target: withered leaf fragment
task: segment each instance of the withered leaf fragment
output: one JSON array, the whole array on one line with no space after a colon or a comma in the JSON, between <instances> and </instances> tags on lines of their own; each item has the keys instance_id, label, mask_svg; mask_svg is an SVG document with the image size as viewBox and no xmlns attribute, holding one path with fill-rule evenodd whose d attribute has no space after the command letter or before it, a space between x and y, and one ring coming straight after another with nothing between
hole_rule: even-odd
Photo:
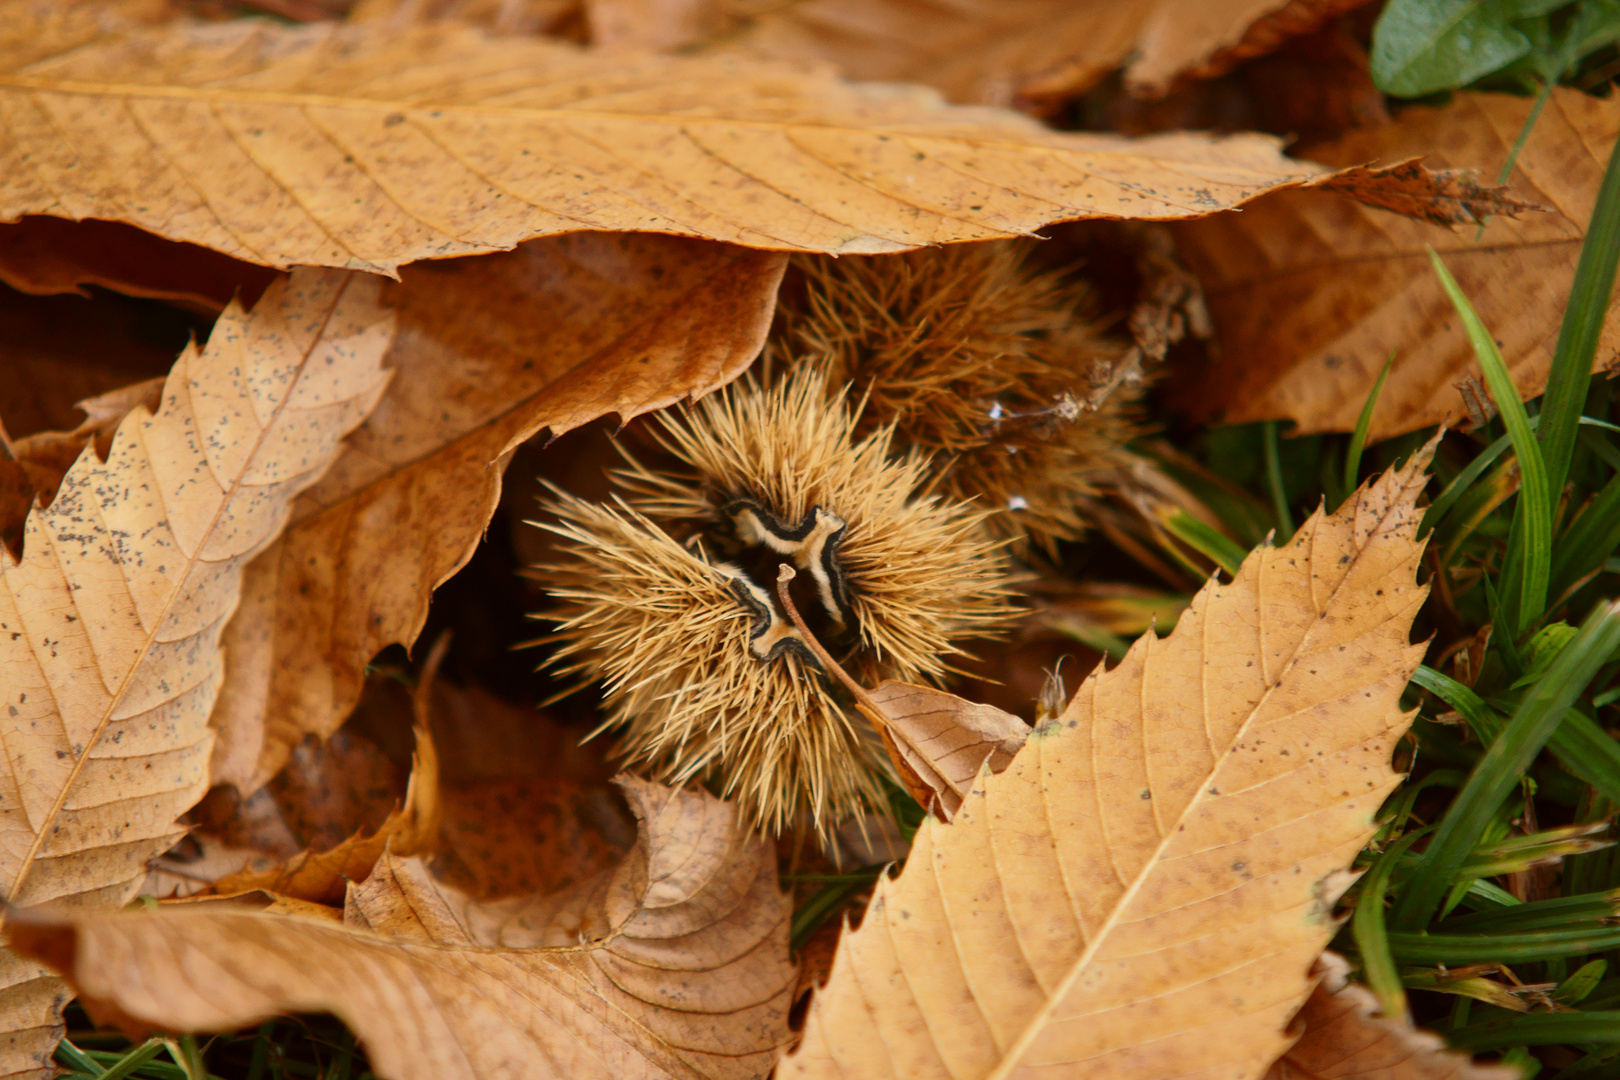
<instances>
[{"instance_id":1,"label":"withered leaf fragment","mask_svg":"<svg viewBox=\"0 0 1620 1080\"><path fill-rule=\"evenodd\" d=\"M1264 1080L1516 1080L1521 1071L1509 1065L1475 1063L1463 1052L1448 1050L1439 1035L1415 1028L1409 1021L1382 1015L1376 997L1366 988L1349 980L1349 964L1334 952L1325 952L1315 965L1320 979L1295 1021L1302 1030L1298 1040L1267 1072Z\"/></svg>"}]
</instances>

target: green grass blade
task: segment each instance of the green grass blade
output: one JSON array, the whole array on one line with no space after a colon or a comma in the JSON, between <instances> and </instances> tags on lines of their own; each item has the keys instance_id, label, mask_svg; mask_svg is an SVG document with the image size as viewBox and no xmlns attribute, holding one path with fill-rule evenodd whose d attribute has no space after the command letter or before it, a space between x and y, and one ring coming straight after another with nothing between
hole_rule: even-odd
<instances>
[{"instance_id":1,"label":"green grass blade","mask_svg":"<svg viewBox=\"0 0 1620 1080\"><path fill-rule=\"evenodd\" d=\"M76 1046L69 1040L65 1038L58 1043L54 1056L59 1063L79 1073L95 1076L100 1076L106 1072L105 1067Z\"/></svg>"},{"instance_id":2,"label":"green grass blade","mask_svg":"<svg viewBox=\"0 0 1620 1080\"><path fill-rule=\"evenodd\" d=\"M1543 614L1550 572L1553 502L1541 449L1517 391L1493 338L1432 246L1428 251L1436 273L1460 317L1520 462L1520 499L1514 519L1514 541L1510 541L1509 563L1522 567L1519 582L1505 582L1510 633L1520 633Z\"/></svg>"},{"instance_id":3,"label":"green grass blade","mask_svg":"<svg viewBox=\"0 0 1620 1080\"><path fill-rule=\"evenodd\" d=\"M1178 510L1163 520L1164 527L1174 536L1213 561L1234 578L1247 552L1214 528L1183 511Z\"/></svg>"},{"instance_id":4,"label":"green grass blade","mask_svg":"<svg viewBox=\"0 0 1620 1080\"><path fill-rule=\"evenodd\" d=\"M1392 871L1412 844L1430 830L1426 828L1404 835L1389 846L1379 857L1368 872L1358 893L1352 918L1352 933L1359 952L1366 981L1378 999L1385 1015L1392 1018L1410 1018L1399 968L1391 951L1385 919L1385 902Z\"/></svg>"},{"instance_id":5,"label":"green grass blade","mask_svg":"<svg viewBox=\"0 0 1620 1080\"><path fill-rule=\"evenodd\" d=\"M163 1039L152 1038L128 1051L115 1063L109 1066L101 1076L101 1080L122 1080L153 1059L164 1049Z\"/></svg>"},{"instance_id":6,"label":"green grass blade","mask_svg":"<svg viewBox=\"0 0 1620 1080\"><path fill-rule=\"evenodd\" d=\"M1504 435L1494 441L1482 451L1447 485L1426 510L1420 522L1417 536L1421 539L1434 529L1460 497L1467 493L1485 471L1511 444L1511 437Z\"/></svg>"},{"instance_id":7,"label":"green grass blade","mask_svg":"<svg viewBox=\"0 0 1620 1080\"><path fill-rule=\"evenodd\" d=\"M1556 898L1515 905L1510 907L1448 918L1434 925L1435 932L1456 933L1528 932L1532 930L1589 928L1620 915L1620 892L1611 891Z\"/></svg>"},{"instance_id":8,"label":"green grass blade","mask_svg":"<svg viewBox=\"0 0 1620 1080\"><path fill-rule=\"evenodd\" d=\"M1380 396L1395 359L1397 353L1392 350L1363 406L1347 452L1344 477L1345 493L1354 492L1358 485L1361 458Z\"/></svg>"},{"instance_id":9,"label":"green grass blade","mask_svg":"<svg viewBox=\"0 0 1620 1080\"><path fill-rule=\"evenodd\" d=\"M1462 716L1482 742L1491 742L1499 735L1504 722L1472 689L1426 665L1420 665L1412 678L1412 682L1438 697Z\"/></svg>"},{"instance_id":10,"label":"green grass blade","mask_svg":"<svg viewBox=\"0 0 1620 1080\"><path fill-rule=\"evenodd\" d=\"M1589 616L1574 639L1555 658L1541 679L1529 689L1502 733L1489 747L1452 803L1391 916L1391 925L1402 931L1417 931L1429 922L1506 797L1567 714L1572 703L1620 645L1620 606L1605 602Z\"/></svg>"},{"instance_id":11,"label":"green grass blade","mask_svg":"<svg viewBox=\"0 0 1620 1080\"><path fill-rule=\"evenodd\" d=\"M1541 433L1547 480L1552 492L1560 492L1568 473L1581 412L1586 401L1595 354L1614 285L1617 261L1620 257L1620 142L1611 154L1581 250L1578 265L1554 354L1541 411L1543 418Z\"/></svg>"},{"instance_id":12,"label":"green grass blade","mask_svg":"<svg viewBox=\"0 0 1620 1080\"><path fill-rule=\"evenodd\" d=\"M883 870L882 866L873 868L871 873L851 875L843 880L831 881L813 894L794 912L790 932L790 949L798 952L826 919L839 911L862 891L871 888Z\"/></svg>"},{"instance_id":13,"label":"green grass blade","mask_svg":"<svg viewBox=\"0 0 1620 1080\"><path fill-rule=\"evenodd\" d=\"M1620 947L1620 927L1609 926L1573 931L1542 931L1529 933L1488 935L1389 932L1389 948L1402 963L1409 964L1461 966L1479 963L1519 963L1582 955Z\"/></svg>"},{"instance_id":14,"label":"green grass blade","mask_svg":"<svg viewBox=\"0 0 1620 1080\"><path fill-rule=\"evenodd\" d=\"M1609 480L1578 514L1560 538L1552 563L1550 591L1553 596L1560 596L1588 574L1600 568L1620 545L1620 474Z\"/></svg>"},{"instance_id":15,"label":"green grass blade","mask_svg":"<svg viewBox=\"0 0 1620 1080\"><path fill-rule=\"evenodd\" d=\"M1588 1011L1590 1012L1528 1013L1511 1019L1470 1026L1450 1031L1446 1037L1453 1047L1471 1050L1487 1050L1529 1045L1600 1043L1620 1043L1620 1011Z\"/></svg>"},{"instance_id":16,"label":"green grass blade","mask_svg":"<svg viewBox=\"0 0 1620 1080\"><path fill-rule=\"evenodd\" d=\"M1620 745L1590 718L1572 709L1553 733L1547 744L1570 771L1616 802L1620 802ZM1490 743L1498 737L1504 725L1502 718L1470 688L1425 665L1421 665L1411 681L1442 699L1461 715L1482 742Z\"/></svg>"},{"instance_id":17,"label":"green grass blade","mask_svg":"<svg viewBox=\"0 0 1620 1080\"><path fill-rule=\"evenodd\" d=\"M1294 533L1294 527L1281 470L1281 461L1276 421L1269 421L1262 426L1267 487L1272 502L1273 512L1283 543Z\"/></svg>"}]
</instances>

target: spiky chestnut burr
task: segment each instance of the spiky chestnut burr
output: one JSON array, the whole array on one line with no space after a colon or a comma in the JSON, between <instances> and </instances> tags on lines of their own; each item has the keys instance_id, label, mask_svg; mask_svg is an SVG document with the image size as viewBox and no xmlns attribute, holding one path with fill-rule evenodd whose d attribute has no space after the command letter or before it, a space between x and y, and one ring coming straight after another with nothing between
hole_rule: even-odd
<instances>
[{"instance_id":1,"label":"spiky chestnut burr","mask_svg":"<svg viewBox=\"0 0 1620 1080\"><path fill-rule=\"evenodd\" d=\"M870 685L883 678L936 681L947 673L958 639L991 635L1012 613L1006 563L976 509L926 489L930 470L921 453L894 454L887 425L857 437L858 414L814 372L804 369L768 390L752 384L733 387L678 413L660 414L659 441L677 464L658 468L635 461L614 476L625 492L611 508L558 493L548 506L558 520L544 526L563 538L561 561L543 569L558 607L542 616L556 622L554 666L605 688L606 727L623 731L617 753L665 782L710 779L725 797L737 798L756 825L773 833L808 825L824 837L852 812L886 807L879 779L890 768L881 746L842 688L826 677L772 596L777 566L786 561L801 570L796 606L814 614L815 632L851 672Z\"/></svg>"},{"instance_id":2,"label":"spiky chestnut burr","mask_svg":"<svg viewBox=\"0 0 1620 1080\"><path fill-rule=\"evenodd\" d=\"M806 257L797 261L805 289L784 297L784 331L772 346L773 369L811 367L823 371L832 387L849 383L868 398L863 423L868 427L893 424L900 444L930 454L944 491L994 512L987 523L998 535L1050 549L1057 540L1077 538L1086 526L1083 508L1096 483L1125 461L1123 445L1135 432L1131 416L1135 387L1101 392L1126 347L1104 339L1088 316L1088 295L1059 273L1030 267L1030 241L995 241L889 256L840 258Z\"/></svg>"}]
</instances>

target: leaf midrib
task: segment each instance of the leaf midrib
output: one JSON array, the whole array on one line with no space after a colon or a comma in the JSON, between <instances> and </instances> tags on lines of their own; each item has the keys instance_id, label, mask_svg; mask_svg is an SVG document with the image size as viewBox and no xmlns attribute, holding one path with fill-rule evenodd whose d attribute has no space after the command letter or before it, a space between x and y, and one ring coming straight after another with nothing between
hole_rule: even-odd
<instances>
[{"instance_id":1,"label":"leaf midrib","mask_svg":"<svg viewBox=\"0 0 1620 1080\"><path fill-rule=\"evenodd\" d=\"M60 788L50 809L40 822L6 897L13 898L19 896L53 822L59 814L133 679L141 669L161 628L186 588L192 572L240 486L249 466L256 461L265 439L293 397L295 389L313 352L324 342L327 328L353 278L349 275L339 286L298 366L298 372L267 421L262 425L253 452L245 457L243 466L232 479L206 528L199 536L194 555L185 560L183 573L144 637L138 654L128 668ZM165 523L172 519L170 508L165 504ZM188 408L195 414L187 384ZM58 706L57 717L66 725L62 712ZM199 359L207 354L199 351Z\"/></svg>"},{"instance_id":2,"label":"leaf midrib","mask_svg":"<svg viewBox=\"0 0 1620 1080\"><path fill-rule=\"evenodd\" d=\"M938 131L927 119L871 126L802 119L780 121L721 115L631 112L567 107L507 106L486 103L432 104L376 98L202 87L69 81L14 75L0 76L0 88L57 93L101 98L140 97L279 105L291 108L321 107L410 114L453 113L533 116L558 120L574 118L679 126L724 125L776 132L795 129L819 129L873 137L890 135L1025 152L1117 158L1174 169L1197 167L1200 163L1184 157L1158 157L1141 152L1141 145L1120 137L1106 137L1116 146L1074 147L1057 144L1059 138L1094 134L1032 130L1022 139L987 137L982 134L948 130L977 126L969 117L955 118L941 110ZM1301 182L1331 171L1309 162L1278 156L1276 171L1254 171L1237 162L1218 162L1221 183L1241 184L1240 176L1254 176L1269 185L1285 186L1279 175L1296 176ZM1244 135L1206 137L1214 144L1253 141ZM1287 166L1296 166L1291 173L1282 173Z\"/></svg>"},{"instance_id":3,"label":"leaf midrib","mask_svg":"<svg viewBox=\"0 0 1620 1080\"><path fill-rule=\"evenodd\" d=\"M1158 857L1178 833L1172 826L1143 862L1142 868L1113 907L1097 933L1075 961L1055 990L1029 1018L1021 1035L1004 1053L996 1069L987 1075L986 1080L1003 1080L1019 1065L1032 1042L1047 1026L1052 1012L1067 996L1082 972L1089 966L1098 950L1159 865ZM1384 526L1404 495L1405 484L1388 502L1379 517L1377 527L1346 566L1343 574L1319 609L1325 611L1330 607L1352 575L1352 571L1377 538L1384 535ZM1204 779L1214 776L1226 763L1248 727L1281 682L1281 676L1266 688ZM1282 667L1282 674L1287 672L1320 621L1316 619L1295 645ZM1199 801L1195 793L1172 824L1180 825ZM1256 596L1259 607L1265 606Z\"/></svg>"}]
</instances>

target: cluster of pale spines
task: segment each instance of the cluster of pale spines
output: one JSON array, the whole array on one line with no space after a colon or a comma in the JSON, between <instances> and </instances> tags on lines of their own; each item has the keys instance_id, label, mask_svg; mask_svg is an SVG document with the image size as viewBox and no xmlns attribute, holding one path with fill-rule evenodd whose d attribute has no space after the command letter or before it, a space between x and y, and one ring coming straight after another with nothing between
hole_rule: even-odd
<instances>
[{"instance_id":1,"label":"cluster of pale spines","mask_svg":"<svg viewBox=\"0 0 1620 1080\"><path fill-rule=\"evenodd\" d=\"M870 258L805 257L798 262L804 289L784 298L784 332L772 347L772 369L816 368L834 385L849 384L867 399L863 426L894 425L899 445L929 454L941 490L991 512L987 525L999 536L1049 549L1056 541L1077 538L1085 530L1085 507L1097 484L1126 460L1122 447L1133 434L1132 401L1117 394L1090 408L1094 376L1119 360L1122 347L1103 338L1086 314L1087 298L1065 274L1031 268L1032 241L1005 241Z\"/></svg>"},{"instance_id":2,"label":"cluster of pale spines","mask_svg":"<svg viewBox=\"0 0 1620 1080\"><path fill-rule=\"evenodd\" d=\"M774 581L753 581L739 593L740 570L715 553L705 534L759 532L758 517L727 515L739 499L762 508L773 521L807 524L818 511L840 527L835 562L847 592L857 646L847 658L850 672L870 685L883 678L938 679L946 673L960 639L992 633L1010 614L1006 567L980 511L927 489L930 465L919 452L894 455L891 425L857 435L858 413L808 368L767 389L751 383L714 395L680 414L663 414L659 441L678 464L665 469L633 461L615 475L625 494L614 508L560 494L551 504L565 557L545 570L559 607L546 615L557 623L555 665L605 687L606 727L623 730L618 753L668 783L704 777L741 804L758 826L775 832L809 823L824 836L851 812L885 806L879 778L889 767L874 733L800 650L777 650L769 660L756 655L759 596L774 600ZM813 545L783 544L781 562L797 562ZM795 635L779 620L770 632L785 639Z\"/></svg>"}]
</instances>

